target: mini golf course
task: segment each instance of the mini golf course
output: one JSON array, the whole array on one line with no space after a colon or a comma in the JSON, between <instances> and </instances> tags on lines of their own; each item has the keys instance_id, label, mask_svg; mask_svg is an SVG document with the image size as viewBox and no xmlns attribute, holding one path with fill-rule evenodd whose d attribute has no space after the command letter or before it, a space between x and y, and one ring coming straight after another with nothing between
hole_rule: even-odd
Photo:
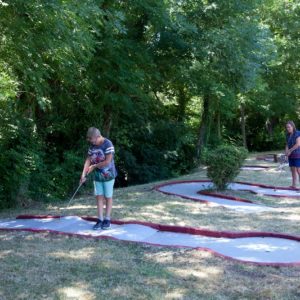
<instances>
[{"instance_id":1,"label":"mini golf course","mask_svg":"<svg viewBox=\"0 0 300 300\"><path fill-rule=\"evenodd\" d=\"M202 250L211 252L226 259L236 260L246 263L274 266L291 266L300 265L300 237L291 235L267 232L232 232L204 230L199 228L165 225L145 222L113 220L111 229L104 231L93 231L92 227L96 219L92 217L60 216L21 215L14 219L0 220L0 230L17 230L35 232L47 232L88 238L103 239L112 239L122 241L149 244L154 246L177 247ZM180 197L190 200L209 204L222 206L228 209L236 210L241 213L258 213L275 209L271 207L256 204L248 200L229 196L209 190L213 186L210 180L195 180L193 181L175 181L162 184L155 187L156 191L166 194ZM233 190L248 191L253 193L275 197L300 197L300 192L291 188L279 187L243 182L235 182L230 184L229 188Z\"/></svg>"},{"instance_id":2,"label":"mini golf course","mask_svg":"<svg viewBox=\"0 0 300 300\"><path fill-rule=\"evenodd\" d=\"M300 238L294 236L262 232L245 232L241 233L231 232L223 232L203 230L196 228L165 225L142 222L129 222L114 220L111 229L104 231L95 231L91 229L96 219L89 217L68 216L60 218L59 216L18 216L16 220L0 220L0 226L1 230L21 230L33 232L49 232L60 234L90 238L105 239L110 239L148 244L156 246L177 247L203 250L211 252L224 258L262 265L281 266L300 265Z\"/></svg>"},{"instance_id":3,"label":"mini golf course","mask_svg":"<svg viewBox=\"0 0 300 300\"><path fill-rule=\"evenodd\" d=\"M163 184L156 187L157 190L165 194L177 196L195 201L199 201L223 206L227 208L237 210L244 213L259 212L272 210L272 207L265 206L256 204L251 201L245 199L223 195L218 193L210 192L206 190L213 188L211 181L207 180L201 180L195 181L176 181ZM243 182L234 182L229 185L229 189L240 191L248 191L256 194L277 197L291 197L296 198L300 197L300 191L291 188L270 186L266 185Z\"/></svg>"}]
</instances>

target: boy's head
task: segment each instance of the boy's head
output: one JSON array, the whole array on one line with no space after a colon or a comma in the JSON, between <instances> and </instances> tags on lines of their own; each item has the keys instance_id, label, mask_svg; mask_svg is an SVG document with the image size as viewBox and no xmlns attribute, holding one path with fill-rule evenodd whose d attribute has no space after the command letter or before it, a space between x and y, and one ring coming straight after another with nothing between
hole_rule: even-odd
<instances>
[{"instance_id":1,"label":"boy's head","mask_svg":"<svg viewBox=\"0 0 300 300\"><path fill-rule=\"evenodd\" d=\"M100 130L94 127L90 127L87 132L87 139L91 144L96 145L97 143L97 141L101 136Z\"/></svg>"}]
</instances>

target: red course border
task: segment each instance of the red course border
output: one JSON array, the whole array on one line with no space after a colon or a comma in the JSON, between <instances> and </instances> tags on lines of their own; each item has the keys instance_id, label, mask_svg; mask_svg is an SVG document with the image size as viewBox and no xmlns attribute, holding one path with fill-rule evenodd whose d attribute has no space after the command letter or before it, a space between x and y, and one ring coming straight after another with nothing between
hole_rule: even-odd
<instances>
[{"instance_id":1,"label":"red course border","mask_svg":"<svg viewBox=\"0 0 300 300\"><path fill-rule=\"evenodd\" d=\"M113 224L121 225L128 224L135 224L147 226L160 231L164 231L197 235L220 238L228 238L232 239L250 237L269 237L287 239L300 242L300 236L286 234L267 232L260 232L248 231L242 232L220 231L216 231L192 227L186 227L170 225L166 225L148 222L136 221L132 221L112 220ZM85 238L118 240L118 241L126 243L138 243L169 248L187 248L209 252L219 257L229 260L251 265L279 267L288 266L300 266L300 262L286 263L277 263L259 262L245 261L221 254L211 249L204 247L200 247L196 248L178 245L172 246L143 242L124 241L108 236L98 236L98 237L73 233L69 233L53 230L29 229L16 228L14 229L0 228L3 231L26 231L38 233L42 232L46 232L70 236ZM42 215L20 215L15 218L18 219L32 219L55 218L60 218L60 216ZM95 221L96 223L97 217L85 216L82 219L89 221Z\"/></svg>"},{"instance_id":2,"label":"red course border","mask_svg":"<svg viewBox=\"0 0 300 300\"><path fill-rule=\"evenodd\" d=\"M279 154L274 153L274 155L272 152L271 154L267 154L259 156L256 157L256 160L259 160L270 161L270 159L274 160L271 162L275 162L275 157Z\"/></svg>"}]
</instances>

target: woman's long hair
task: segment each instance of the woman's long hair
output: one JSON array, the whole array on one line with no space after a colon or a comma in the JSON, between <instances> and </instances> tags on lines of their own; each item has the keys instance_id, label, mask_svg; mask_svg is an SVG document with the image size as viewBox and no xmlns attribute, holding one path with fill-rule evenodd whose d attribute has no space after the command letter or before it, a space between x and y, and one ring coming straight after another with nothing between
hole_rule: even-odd
<instances>
[{"instance_id":1,"label":"woman's long hair","mask_svg":"<svg viewBox=\"0 0 300 300\"><path fill-rule=\"evenodd\" d=\"M292 121L288 121L287 120L286 125L288 125L292 126L293 130L293 135L295 133L297 129L296 128L295 123Z\"/></svg>"}]
</instances>

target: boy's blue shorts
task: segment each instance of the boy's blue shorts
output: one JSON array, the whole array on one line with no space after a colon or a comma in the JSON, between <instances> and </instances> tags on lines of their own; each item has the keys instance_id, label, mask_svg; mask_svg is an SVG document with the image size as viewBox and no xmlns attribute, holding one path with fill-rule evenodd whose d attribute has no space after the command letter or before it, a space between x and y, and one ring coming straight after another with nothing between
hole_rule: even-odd
<instances>
[{"instance_id":1,"label":"boy's blue shorts","mask_svg":"<svg viewBox=\"0 0 300 300\"><path fill-rule=\"evenodd\" d=\"M104 182L94 181L94 195L97 196L103 196L106 198L112 198L113 196L113 189L115 181L115 179L111 179L113 180L106 181Z\"/></svg>"}]
</instances>

